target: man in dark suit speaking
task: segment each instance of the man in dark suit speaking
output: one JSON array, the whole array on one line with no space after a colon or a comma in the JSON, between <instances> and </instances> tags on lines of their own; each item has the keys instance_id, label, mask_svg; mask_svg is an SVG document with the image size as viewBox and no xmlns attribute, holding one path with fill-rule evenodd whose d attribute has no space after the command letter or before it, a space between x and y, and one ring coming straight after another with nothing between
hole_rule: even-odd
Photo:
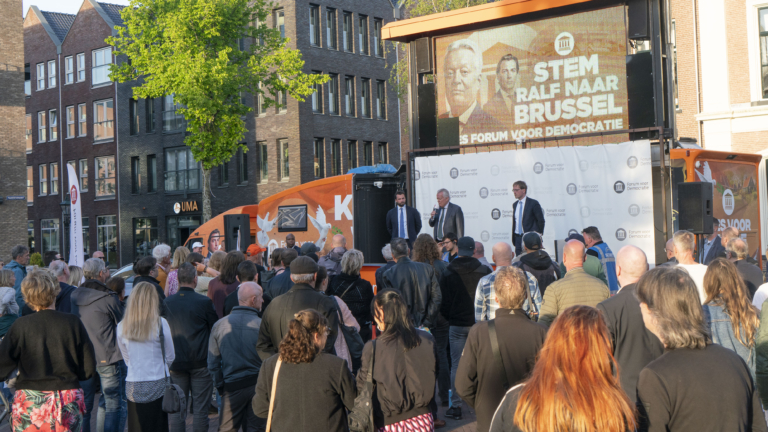
<instances>
[{"instance_id":1,"label":"man in dark suit speaking","mask_svg":"<svg viewBox=\"0 0 768 432\"><path fill-rule=\"evenodd\" d=\"M513 243L515 246L515 252L518 256L522 251L522 240L523 234L533 231L542 235L544 230L545 222L541 206L538 201L527 197L527 184L523 181L516 181L513 185L513 194L517 200L513 205Z\"/></svg>"},{"instance_id":2,"label":"man in dark suit speaking","mask_svg":"<svg viewBox=\"0 0 768 432\"><path fill-rule=\"evenodd\" d=\"M437 208L432 211L429 221L429 225L434 228L433 232L433 236L437 241L441 241L444 237L446 233L454 233L458 239L464 236L464 219L461 207L450 202L450 195L447 189L442 188L437 193L437 200L438 204Z\"/></svg>"},{"instance_id":3,"label":"man in dark suit speaking","mask_svg":"<svg viewBox=\"0 0 768 432\"><path fill-rule=\"evenodd\" d=\"M412 245L421 229L422 225L420 213L414 208L406 205L405 191L398 190L395 195L395 200L396 206L387 213L386 218L386 223L387 229L392 239L397 238L405 238L410 249L412 249Z\"/></svg>"}]
</instances>

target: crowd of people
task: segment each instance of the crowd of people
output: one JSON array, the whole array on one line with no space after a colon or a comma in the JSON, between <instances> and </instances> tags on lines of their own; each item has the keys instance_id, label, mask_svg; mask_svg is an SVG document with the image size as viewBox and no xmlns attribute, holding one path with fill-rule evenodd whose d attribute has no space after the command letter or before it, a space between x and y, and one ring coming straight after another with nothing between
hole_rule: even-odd
<instances>
[{"instance_id":1,"label":"crowd of people","mask_svg":"<svg viewBox=\"0 0 768 432\"><path fill-rule=\"evenodd\" d=\"M293 235L268 255L260 245L203 257L199 248L156 246L151 255L136 260L130 292L123 277L112 277L102 255L87 259L82 268L67 265L58 253L46 254L46 268L28 268L29 248L13 247L12 261L0 271L0 370L4 394L13 403L11 421L13 431L89 431L94 408L98 431L185 431L189 411L194 432L208 431L210 410L218 410L219 431L347 431L359 423L361 406L368 406L376 431L429 431L446 426L445 418L461 420L467 407L477 414L477 432L768 430L763 409L768 403L768 287L735 227L709 237L698 251L693 233L680 231L667 243L668 262L651 269L644 251L629 244L614 254L594 226L568 236L559 261L553 260L536 231L522 233L528 212L535 214L535 201L522 201L514 241L494 244L488 261L482 243L446 229L463 228L463 217L442 191L437 193L440 207L432 217L433 236L410 229L402 192L387 224L393 239L380 250L386 261L375 273L376 288L362 274L365 257L339 234L321 251L310 241L299 246ZM179 409L170 408L169 391L180 399ZM438 405L448 408L439 419Z\"/></svg>"}]
</instances>

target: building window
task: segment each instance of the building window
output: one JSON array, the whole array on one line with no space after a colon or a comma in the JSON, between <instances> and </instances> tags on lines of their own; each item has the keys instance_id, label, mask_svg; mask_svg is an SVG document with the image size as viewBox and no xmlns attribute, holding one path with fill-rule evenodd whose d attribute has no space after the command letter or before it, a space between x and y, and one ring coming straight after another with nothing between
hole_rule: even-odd
<instances>
[{"instance_id":1,"label":"building window","mask_svg":"<svg viewBox=\"0 0 768 432\"><path fill-rule=\"evenodd\" d=\"M55 60L50 60L52 61L48 61L48 87L51 88L55 88L56 86L56 76L57 78L56 64Z\"/></svg>"},{"instance_id":2,"label":"building window","mask_svg":"<svg viewBox=\"0 0 768 432\"><path fill-rule=\"evenodd\" d=\"M25 133L26 149L27 153L31 152L33 147L32 130L32 119L31 114L26 114L26 124Z\"/></svg>"},{"instance_id":3,"label":"building window","mask_svg":"<svg viewBox=\"0 0 768 432\"><path fill-rule=\"evenodd\" d=\"M326 8L326 24L327 44L328 48L336 50L338 49L337 36L336 10L331 8Z\"/></svg>"},{"instance_id":4,"label":"building window","mask_svg":"<svg viewBox=\"0 0 768 432\"><path fill-rule=\"evenodd\" d=\"M109 74L109 66L112 62L112 48L109 47L104 48L92 51L92 80L91 85L96 85L109 82L110 81Z\"/></svg>"},{"instance_id":5,"label":"building window","mask_svg":"<svg viewBox=\"0 0 768 432\"><path fill-rule=\"evenodd\" d=\"M369 43L368 36L369 32L368 25L368 17L363 15L359 15L358 24L359 24L358 35L360 49L360 53L365 55L369 55Z\"/></svg>"},{"instance_id":6,"label":"building window","mask_svg":"<svg viewBox=\"0 0 768 432\"><path fill-rule=\"evenodd\" d=\"M378 163L381 164L385 164L389 163L388 158L388 144L384 142L382 142L378 144Z\"/></svg>"},{"instance_id":7,"label":"building window","mask_svg":"<svg viewBox=\"0 0 768 432\"><path fill-rule=\"evenodd\" d=\"M287 181L289 178L289 145L287 140L278 140L279 162L279 172L278 174L280 181Z\"/></svg>"},{"instance_id":8,"label":"building window","mask_svg":"<svg viewBox=\"0 0 768 432\"><path fill-rule=\"evenodd\" d=\"M266 142L258 142L257 145L259 160L259 179L262 183L268 181L268 147Z\"/></svg>"},{"instance_id":9,"label":"building window","mask_svg":"<svg viewBox=\"0 0 768 432\"><path fill-rule=\"evenodd\" d=\"M66 56L65 59L65 84L72 84L74 81L74 60L72 56Z\"/></svg>"},{"instance_id":10,"label":"building window","mask_svg":"<svg viewBox=\"0 0 768 432\"><path fill-rule=\"evenodd\" d=\"M44 196L48 195L48 180L47 176L48 172L48 168L47 164L40 164L38 169L39 177L39 195Z\"/></svg>"},{"instance_id":11,"label":"building window","mask_svg":"<svg viewBox=\"0 0 768 432\"><path fill-rule=\"evenodd\" d=\"M315 138L313 146L314 154L314 178L324 178L324 138Z\"/></svg>"},{"instance_id":12,"label":"building window","mask_svg":"<svg viewBox=\"0 0 768 432\"><path fill-rule=\"evenodd\" d=\"M237 163L238 185L247 184L248 180L248 165L247 154L243 148L239 148L237 154Z\"/></svg>"},{"instance_id":13,"label":"building window","mask_svg":"<svg viewBox=\"0 0 768 432\"><path fill-rule=\"evenodd\" d=\"M137 218L133 220L133 226L134 234L133 238L134 242L134 258L147 257L151 256L152 251L158 244L158 225L157 218Z\"/></svg>"},{"instance_id":14,"label":"building window","mask_svg":"<svg viewBox=\"0 0 768 432\"><path fill-rule=\"evenodd\" d=\"M355 116L354 103L355 103L354 86L355 77L351 76L346 76L345 79L344 95L345 111L346 116Z\"/></svg>"},{"instance_id":15,"label":"building window","mask_svg":"<svg viewBox=\"0 0 768 432\"><path fill-rule=\"evenodd\" d=\"M37 118L38 124L38 143L42 143L46 141L47 134L46 115L45 111L40 111L42 112L38 112Z\"/></svg>"},{"instance_id":16,"label":"building window","mask_svg":"<svg viewBox=\"0 0 768 432\"><path fill-rule=\"evenodd\" d=\"M49 110L49 123L50 141L56 141L58 138L58 119L57 110Z\"/></svg>"},{"instance_id":17,"label":"building window","mask_svg":"<svg viewBox=\"0 0 768 432\"><path fill-rule=\"evenodd\" d=\"M81 192L87 192L89 187L88 176L88 163L87 159L81 159L78 161L79 165L80 191Z\"/></svg>"},{"instance_id":18,"label":"building window","mask_svg":"<svg viewBox=\"0 0 768 432\"><path fill-rule=\"evenodd\" d=\"M53 251L60 252L59 241L59 219L43 219L41 222L42 252L44 254L48 251Z\"/></svg>"},{"instance_id":19,"label":"building window","mask_svg":"<svg viewBox=\"0 0 768 432\"><path fill-rule=\"evenodd\" d=\"M319 6L315 5L310 5L310 30L310 45L315 46L320 46L321 29L320 28L320 10Z\"/></svg>"},{"instance_id":20,"label":"building window","mask_svg":"<svg viewBox=\"0 0 768 432\"><path fill-rule=\"evenodd\" d=\"M87 136L87 121L86 104L78 104L78 136Z\"/></svg>"},{"instance_id":21,"label":"building window","mask_svg":"<svg viewBox=\"0 0 768 432\"><path fill-rule=\"evenodd\" d=\"M341 145L340 140L334 138L331 142L331 156L332 160L331 165L331 176L341 175Z\"/></svg>"},{"instance_id":22,"label":"building window","mask_svg":"<svg viewBox=\"0 0 768 432\"><path fill-rule=\"evenodd\" d=\"M33 167L31 166L26 166L27 172L27 203L32 205L34 198L34 190Z\"/></svg>"},{"instance_id":23,"label":"building window","mask_svg":"<svg viewBox=\"0 0 768 432\"><path fill-rule=\"evenodd\" d=\"M374 32L373 37L374 55L378 57L383 57L384 55L383 42L381 36L382 31L383 23L381 19L376 18L374 21Z\"/></svg>"},{"instance_id":24,"label":"building window","mask_svg":"<svg viewBox=\"0 0 768 432\"><path fill-rule=\"evenodd\" d=\"M156 155L147 155L147 188L149 193L157 192L157 166Z\"/></svg>"},{"instance_id":25,"label":"building window","mask_svg":"<svg viewBox=\"0 0 768 432\"><path fill-rule=\"evenodd\" d=\"M343 35L342 39L343 47L346 52L354 52L354 41L353 18L351 12L343 12Z\"/></svg>"},{"instance_id":26,"label":"building window","mask_svg":"<svg viewBox=\"0 0 768 432\"><path fill-rule=\"evenodd\" d=\"M329 74L330 78L329 83L329 111L331 115L339 115L339 79L338 74Z\"/></svg>"},{"instance_id":27,"label":"building window","mask_svg":"<svg viewBox=\"0 0 768 432\"><path fill-rule=\"evenodd\" d=\"M115 160L114 156L108 156L104 157L99 157L95 158L95 162L96 176L95 180L96 192L96 197L106 197L115 195Z\"/></svg>"},{"instance_id":28,"label":"building window","mask_svg":"<svg viewBox=\"0 0 768 432\"><path fill-rule=\"evenodd\" d=\"M762 94L762 98L768 98L768 7L758 9L759 25L760 53L761 53L761 72Z\"/></svg>"},{"instance_id":29,"label":"building window","mask_svg":"<svg viewBox=\"0 0 768 432\"><path fill-rule=\"evenodd\" d=\"M364 155L364 161L363 161L365 166L372 166L373 164L373 155L372 142L364 142L363 147Z\"/></svg>"},{"instance_id":30,"label":"building window","mask_svg":"<svg viewBox=\"0 0 768 432\"><path fill-rule=\"evenodd\" d=\"M194 232L195 229L201 225L201 216L198 215L194 216L181 216L167 217L166 222L166 238L171 250L175 250L178 246L183 246L189 235ZM222 237L221 242L225 241Z\"/></svg>"},{"instance_id":31,"label":"building window","mask_svg":"<svg viewBox=\"0 0 768 432\"><path fill-rule=\"evenodd\" d=\"M322 114L323 110L322 96L323 92L322 84L314 84L314 92L311 97L312 99L312 105L313 113ZM320 75L323 73L319 71L313 71L313 74Z\"/></svg>"},{"instance_id":32,"label":"building window","mask_svg":"<svg viewBox=\"0 0 768 432\"><path fill-rule=\"evenodd\" d=\"M25 64L25 78L24 89L26 97L31 95L31 69L30 64Z\"/></svg>"},{"instance_id":33,"label":"building window","mask_svg":"<svg viewBox=\"0 0 768 432\"><path fill-rule=\"evenodd\" d=\"M357 168L358 164L357 145L357 140L348 140L348 168L351 169Z\"/></svg>"},{"instance_id":34,"label":"building window","mask_svg":"<svg viewBox=\"0 0 768 432\"><path fill-rule=\"evenodd\" d=\"M84 53L80 53L76 55L77 63L77 81L80 82L85 81L85 55Z\"/></svg>"},{"instance_id":35,"label":"building window","mask_svg":"<svg viewBox=\"0 0 768 432\"><path fill-rule=\"evenodd\" d=\"M90 245L89 222L89 217L82 217L82 228L83 240L84 254L91 256L90 255Z\"/></svg>"},{"instance_id":36,"label":"building window","mask_svg":"<svg viewBox=\"0 0 768 432\"><path fill-rule=\"evenodd\" d=\"M385 81L381 80L377 80L377 95L376 102L377 114L377 118L382 120L386 120L387 116L386 109L386 88Z\"/></svg>"},{"instance_id":37,"label":"building window","mask_svg":"<svg viewBox=\"0 0 768 432\"><path fill-rule=\"evenodd\" d=\"M137 135L139 132L139 127L138 104L138 100L133 98L129 100L129 131L130 135Z\"/></svg>"},{"instance_id":38,"label":"building window","mask_svg":"<svg viewBox=\"0 0 768 432\"><path fill-rule=\"evenodd\" d=\"M279 30L281 38L285 38L285 14L283 8L278 10L274 11L274 17L275 29Z\"/></svg>"},{"instance_id":39,"label":"building window","mask_svg":"<svg viewBox=\"0 0 768 432\"><path fill-rule=\"evenodd\" d=\"M139 194L141 191L141 180L140 161L140 157L131 157L131 190L132 194Z\"/></svg>"},{"instance_id":40,"label":"building window","mask_svg":"<svg viewBox=\"0 0 768 432\"><path fill-rule=\"evenodd\" d=\"M195 160L190 149L186 147L166 150L165 157L165 188L167 192L190 190L200 190L200 165Z\"/></svg>"},{"instance_id":41,"label":"building window","mask_svg":"<svg viewBox=\"0 0 768 432\"><path fill-rule=\"evenodd\" d=\"M59 194L58 192L59 168L58 163L50 163L50 175L51 195Z\"/></svg>"},{"instance_id":42,"label":"building window","mask_svg":"<svg viewBox=\"0 0 768 432\"><path fill-rule=\"evenodd\" d=\"M184 126L184 117L176 111L182 106L174 100L174 95L166 95L163 99L163 131L166 132L181 130Z\"/></svg>"},{"instance_id":43,"label":"building window","mask_svg":"<svg viewBox=\"0 0 768 432\"><path fill-rule=\"evenodd\" d=\"M38 63L36 66L36 75L37 85L36 89L39 91L40 90L44 90L45 88L45 64L43 63Z\"/></svg>"},{"instance_id":44,"label":"building window","mask_svg":"<svg viewBox=\"0 0 768 432\"><path fill-rule=\"evenodd\" d=\"M97 250L103 252L105 261L111 265L117 264L117 230L116 223L117 219L115 215L110 215L108 216L97 216Z\"/></svg>"},{"instance_id":45,"label":"building window","mask_svg":"<svg viewBox=\"0 0 768 432\"><path fill-rule=\"evenodd\" d=\"M283 113L287 112L287 90L278 90L276 94L276 103L277 101L276 110L279 113Z\"/></svg>"},{"instance_id":46,"label":"building window","mask_svg":"<svg viewBox=\"0 0 768 432\"><path fill-rule=\"evenodd\" d=\"M96 141L112 139L114 136L113 118L114 114L113 109L113 100L110 99L94 102L94 120L93 124L94 130L94 140Z\"/></svg>"},{"instance_id":47,"label":"building window","mask_svg":"<svg viewBox=\"0 0 768 432\"><path fill-rule=\"evenodd\" d=\"M229 162L225 162L220 165L219 166L219 187L224 187L228 186L229 168Z\"/></svg>"},{"instance_id":48,"label":"building window","mask_svg":"<svg viewBox=\"0 0 768 432\"><path fill-rule=\"evenodd\" d=\"M145 100L145 119L146 129L147 133L151 133L155 132L155 115L154 106L155 98L149 98Z\"/></svg>"},{"instance_id":49,"label":"building window","mask_svg":"<svg viewBox=\"0 0 768 432\"><path fill-rule=\"evenodd\" d=\"M28 246L30 250L31 254L35 252L34 246L35 248L34 226L34 221L29 219L27 229L28 227Z\"/></svg>"},{"instance_id":50,"label":"building window","mask_svg":"<svg viewBox=\"0 0 768 432\"><path fill-rule=\"evenodd\" d=\"M67 182L67 186L64 192L68 192L71 188L72 184L71 183L72 179L70 178L68 168L64 171L66 171L68 181ZM77 170L76 161L74 160L69 160L71 161L67 161L67 167L71 166L75 173L76 174L77 174Z\"/></svg>"},{"instance_id":51,"label":"building window","mask_svg":"<svg viewBox=\"0 0 768 432\"><path fill-rule=\"evenodd\" d=\"M362 117L367 118L371 118L371 83L370 79L364 78L361 81L361 113Z\"/></svg>"},{"instance_id":52,"label":"building window","mask_svg":"<svg viewBox=\"0 0 768 432\"><path fill-rule=\"evenodd\" d=\"M66 127L67 133L66 138L71 138L75 137L75 106L67 106L66 109Z\"/></svg>"}]
</instances>

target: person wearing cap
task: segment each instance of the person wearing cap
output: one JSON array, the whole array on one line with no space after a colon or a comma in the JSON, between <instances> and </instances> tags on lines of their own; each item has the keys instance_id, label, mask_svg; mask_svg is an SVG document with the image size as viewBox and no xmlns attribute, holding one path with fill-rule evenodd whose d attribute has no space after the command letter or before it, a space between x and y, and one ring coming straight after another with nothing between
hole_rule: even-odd
<instances>
[{"instance_id":1,"label":"person wearing cap","mask_svg":"<svg viewBox=\"0 0 768 432\"><path fill-rule=\"evenodd\" d=\"M389 210L386 216L386 227L390 235L390 239L399 238L403 238L407 240L409 248L413 249L413 244L422 227L421 217L419 212L414 208L406 205L405 191L399 190L395 194L395 207Z\"/></svg>"},{"instance_id":2,"label":"person wearing cap","mask_svg":"<svg viewBox=\"0 0 768 432\"><path fill-rule=\"evenodd\" d=\"M601 262L595 257L591 255L586 255L586 257L583 266L584 271L589 275L599 279L607 286L608 282ZM565 240L565 242L572 240L579 240L586 248L586 244L582 235L574 233L568 236ZM568 271L564 263L560 263L560 273L563 278Z\"/></svg>"},{"instance_id":3,"label":"person wearing cap","mask_svg":"<svg viewBox=\"0 0 768 432\"><path fill-rule=\"evenodd\" d=\"M512 240L515 247L515 253L519 256L522 252L522 239L524 234L528 232L536 232L543 235L545 224L544 215L540 204L537 200L527 197L527 184L520 180L513 183L513 194L517 200L513 205L513 218L512 222L513 232Z\"/></svg>"},{"instance_id":4,"label":"person wearing cap","mask_svg":"<svg viewBox=\"0 0 768 432\"><path fill-rule=\"evenodd\" d=\"M554 263L548 253L544 250L541 237L537 232L528 232L523 237L523 246L526 253L521 256L519 260L512 264L516 267L532 275L536 278L540 292L543 296L548 286L555 281L561 278L561 274L558 265Z\"/></svg>"},{"instance_id":5,"label":"person wearing cap","mask_svg":"<svg viewBox=\"0 0 768 432\"><path fill-rule=\"evenodd\" d=\"M204 246L201 242L197 242L193 243L191 252L196 253L202 254L202 250Z\"/></svg>"},{"instance_id":6,"label":"person wearing cap","mask_svg":"<svg viewBox=\"0 0 768 432\"><path fill-rule=\"evenodd\" d=\"M317 253L319 249L313 242L307 242L303 244L302 244L299 251L299 256L307 256L312 253Z\"/></svg>"},{"instance_id":7,"label":"person wearing cap","mask_svg":"<svg viewBox=\"0 0 768 432\"><path fill-rule=\"evenodd\" d=\"M253 262L255 264L259 274L267 270L262 266L263 260L263 253L266 249L257 244L251 244L246 251L246 260Z\"/></svg>"},{"instance_id":8,"label":"person wearing cap","mask_svg":"<svg viewBox=\"0 0 768 432\"><path fill-rule=\"evenodd\" d=\"M722 244L721 238L719 234L719 227L720 223L717 218L713 218L713 233L706 237L702 248L699 252L697 261L702 264L707 265L713 260L718 257L720 253L725 251L725 248Z\"/></svg>"},{"instance_id":9,"label":"person wearing cap","mask_svg":"<svg viewBox=\"0 0 768 432\"><path fill-rule=\"evenodd\" d=\"M448 266L439 282L442 293L442 302L440 311L449 323L449 341L451 357L451 387L452 391L450 407L444 416L458 420L462 418L461 406L462 401L455 387L456 372L470 329L475 323L475 295L478 284L483 277L491 273L490 269L482 264L478 259L473 257L475 250L475 240L471 237L463 237L458 240L458 255Z\"/></svg>"},{"instance_id":10,"label":"person wearing cap","mask_svg":"<svg viewBox=\"0 0 768 432\"><path fill-rule=\"evenodd\" d=\"M295 250L299 256L300 254L301 256L301 249L300 247L296 245L296 241L295 236L294 234L288 234L286 237L285 241L286 245L286 248L290 248Z\"/></svg>"},{"instance_id":11,"label":"person wearing cap","mask_svg":"<svg viewBox=\"0 0 768 432\"><path fill-rule=\"evenodd\" d=\"M616 270L615 255L607 244L603 242L598 228L594 226L586 227L582 232L587 248L587 254L595 257L599 259L601 263L606 276L611 293L613 294L617 293L620 287L616 275Z\"/></svg>"},{"instance_id":12,"label":"person wearing cap","mask_svg":"<svg viewBox=\"0 0 768 432\"><path fill-rule=\"evenodd\" d=\"M442 240L438 245L442 248L442 261L449 263L457 256L458 249L457 245L458 239L454 233L450 232L446 233Z\"/></svg>"},{"instance_id":13,"label":"person wearing cap","mask_svg":"<svg viewBox=\"0 0 768 432\"><path fill-rule=\"evenodd\" d=\"M273 299L269 305L264 311L256 349L262 360L267 359L278 352L278 346L288 332L290 321L294 318L294 314L307 309L313 309L317 311L327 319L329 332L323 352L334 354L334 344L337 336L338 322L337 303L333 298L315 290L315 280L319 265L309 257L303 256L295 259L290 264L290 279L295 283L289 291Z\"/></svg>"}]
</instances>

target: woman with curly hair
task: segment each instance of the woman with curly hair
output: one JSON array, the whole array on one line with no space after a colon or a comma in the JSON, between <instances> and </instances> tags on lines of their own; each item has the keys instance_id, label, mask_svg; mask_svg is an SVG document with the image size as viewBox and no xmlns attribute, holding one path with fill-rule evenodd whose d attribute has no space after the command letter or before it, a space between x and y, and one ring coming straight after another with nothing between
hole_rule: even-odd
<instances>
[{"instance_id":1,"label":"woman with curly hair","mask_svg":"<svg viewBox=\"0 0 768 432\"><path fill-rule=\"evenodd\" d=\"M313 309L306 309L295 314L289 325L289 331L280 344L278 353L265 360L261 367L252 404L253 411L259 417L268 419L270 412L270 400L273 386L276 386L271 428L272 431L310 432L320 431L335 432L349 431L346 410L353 409L356 390L353 377L344 360L336 356L322 352L329 333L328 323L325 317ZM296 409L300 406L300 414Z\"/></svg>"},{"instance_id":2,"label":"woman with curly hair","mask_svg":"<svg viewBox=\"0 0 768 432\"><path fill-rule=\"evenodd\" d=\"M166 283L164 295L168 297L178 292L179 285L178 280L178 269L186 260L190 253L189 249L183 246L176 247L173 257L172 262Z\"/></svg>"}]
</instances>

